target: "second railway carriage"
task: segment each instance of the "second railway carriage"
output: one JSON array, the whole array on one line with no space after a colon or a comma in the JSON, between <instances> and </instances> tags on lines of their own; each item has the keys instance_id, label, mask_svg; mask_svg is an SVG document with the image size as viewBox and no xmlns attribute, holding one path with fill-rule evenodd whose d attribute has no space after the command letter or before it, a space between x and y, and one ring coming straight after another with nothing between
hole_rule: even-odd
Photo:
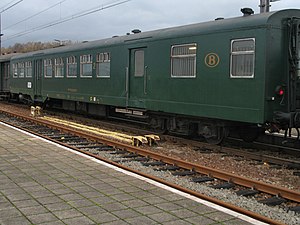
<instances>
[{"instance_id":1,"label":"second railway carriage","mask_svg":"<svg viewBox=\"0 0 300 225\"><path fill-rule=\"evenodd\" d=\"M52 49L28 53L13 57L11 61L12 79L10 85L11 91L14 95L31 102L39 102L59 105L65 109L81 111L104 116L116 116L121 115L125 118L148 122L152 127L180 134L196 134L204 136L208 141L220 142L230 129L240 130L245 139L254 138L262 130L277 131L281 129L296 128L300 126L299 38L300 10L285 10L257 15L246 14L238 18L226 19L148 32L140 32L134 29L134 34Z\"/></svg>"},{"instance_id":2,"label":"second railway carriage","mask_svg":"<svg viewBox=\"0 0 300 225\"><path fill-rule=\"evenodd\" d=\"M10 55L6 55L0 56L0 98L3 99L9 98L10 92L9 84L10 80L10 60L12 56L17 55L15 54L8 54Z\"/></svg>"}]
</instances>

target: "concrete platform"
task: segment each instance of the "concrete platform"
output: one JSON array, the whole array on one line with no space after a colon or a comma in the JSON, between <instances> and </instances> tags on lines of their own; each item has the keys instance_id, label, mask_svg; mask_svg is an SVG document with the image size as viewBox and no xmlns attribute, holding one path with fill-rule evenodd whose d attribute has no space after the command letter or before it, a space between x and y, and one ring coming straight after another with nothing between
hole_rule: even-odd
<instances>
[{"instance_id":1,"label":"concrete platform","mask_svg":"<svg viewBox=\"0 0 300 225\"><path fill-rule=\"evenodd\" d=\"M0 225L9 225L45 224L49 225L70 224L74 225L93 224L114 224L118 225L127 224L162 224L171 225L199 224L203 225L210 224L237 224L241 225L252 224L264 224L214 205L207 206L205 202L151 181L113 167L99 161L43 140L39 138L14 129L0 123Z\"/></svg>"}]
</instances>

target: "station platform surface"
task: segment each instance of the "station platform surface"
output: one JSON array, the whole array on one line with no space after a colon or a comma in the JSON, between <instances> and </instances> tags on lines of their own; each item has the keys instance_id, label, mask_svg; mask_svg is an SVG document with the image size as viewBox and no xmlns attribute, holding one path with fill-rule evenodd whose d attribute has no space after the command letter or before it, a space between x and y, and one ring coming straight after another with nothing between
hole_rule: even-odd
<instances>
[{"instance_id":1,"label":"station platform surface","mask_svg":"<svg viewBox=\"0 0 300 225\"><path fill-rule=\"evenodd\" d=\"M71 150L43 140L0 123L0 225L9 225L45 224L49 225L70 224L74 225L93 224L114 224L118 225L127 224L162 224L171 225L199 224L203 225L210 224L237 224L241 225L252 224L260 224L256 221L217 206L208 206L185 194L148 180L105 164L99 161L75 152Z\"/></svg>"}]
</instances>

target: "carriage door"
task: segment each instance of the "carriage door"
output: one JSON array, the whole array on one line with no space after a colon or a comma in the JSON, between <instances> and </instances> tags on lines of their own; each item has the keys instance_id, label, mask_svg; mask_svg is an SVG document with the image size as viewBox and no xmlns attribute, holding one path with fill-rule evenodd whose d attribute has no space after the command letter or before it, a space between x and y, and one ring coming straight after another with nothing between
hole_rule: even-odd
<instances>
[{"instance_id":1,"label":"carriage door","mask_svg":"<svg viewBox=\"0 0 300 225\"><path fill-rule=\"evenodd\" d=\"M300 21L298 18L297 20L297 42L298 40L297 51L298 55L297 56L297 74L295 83L296 89L296 104L295 102L296 107L296 111L300 112Z\"/></svg>"},{"instance_id":2,"label":"carriage door","mask_svg":"<svg viewBox=\"0 0 300 225\"><path fill-rule=\"evenodd\" d=\"M1 67L0 68L1 68L0 75L0 93L4 88L4 81L5 77L4 79L5 71L4 66L5 64L4 63L0 63Z\"/></svg>"},{"instance_id":3,"label":"carriage door","mask_svg":"<svg viewBox=\"0 0 300 225\"><path fill-rule=\"evenodd\" d=\"M128 107L141 108L145 108L145 101L147 94L147 67L148 69L146 62L147 48L145 47L141 48L131 49L130 52L129 75L128 80L128 86L129 90L128 97Z\"/></svg>"},{"instance_id":4,"label":"carriage door","mask_svg":"<svg viewBox=\"0 0 300 225\"><path fill-rule=\"evenodd\" d=\"M289 92L290 100L290 108L289 110L293 112L297 111L298 113L300 110L300 20L297 18L293 18L292 21L291 32L290 49L290 73L289 88L290 94Z\"/></svg>"},{"instance_id":5,"label":"carriage door","mask_svg":"<svg viewBox=\"0 0 300 225\"><path fill-rule=\"evenodd\" d=\"M36 60L35 63L34 80L35 78L35 96L41 96L41 92L42 86L41 88L42 82L42 71L43 61L41 60Z\"/></svg>"},{"instance_id":6,"label":"carriage door","mask_svg":"<svg viewBox=\"0 0 300 225\"><path fill-rule=\"evenodd\" d=\"M8 91L9 89L9 79L10 69L10 65L9 63L5 63L4 66L4 76L3 89L4 91Z\"/></svg>"}]
</instances>

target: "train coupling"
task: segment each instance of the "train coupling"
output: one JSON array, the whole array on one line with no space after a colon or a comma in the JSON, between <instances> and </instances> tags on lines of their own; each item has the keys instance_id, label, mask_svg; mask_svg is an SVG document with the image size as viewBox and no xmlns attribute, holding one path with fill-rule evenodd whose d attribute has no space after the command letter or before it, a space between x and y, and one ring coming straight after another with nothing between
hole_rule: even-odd
<instances>
[{"instance_id":1,"label":"train coupling","mask_svg":"<svg viewBox=\"0 0 300 225\"><path fill-rule=\"evenodd\" d=\"M274 112L274 119L278 124L286 126L290 128L299 128L300 126L300 112Z\"/></svg>"}]
</instances>

